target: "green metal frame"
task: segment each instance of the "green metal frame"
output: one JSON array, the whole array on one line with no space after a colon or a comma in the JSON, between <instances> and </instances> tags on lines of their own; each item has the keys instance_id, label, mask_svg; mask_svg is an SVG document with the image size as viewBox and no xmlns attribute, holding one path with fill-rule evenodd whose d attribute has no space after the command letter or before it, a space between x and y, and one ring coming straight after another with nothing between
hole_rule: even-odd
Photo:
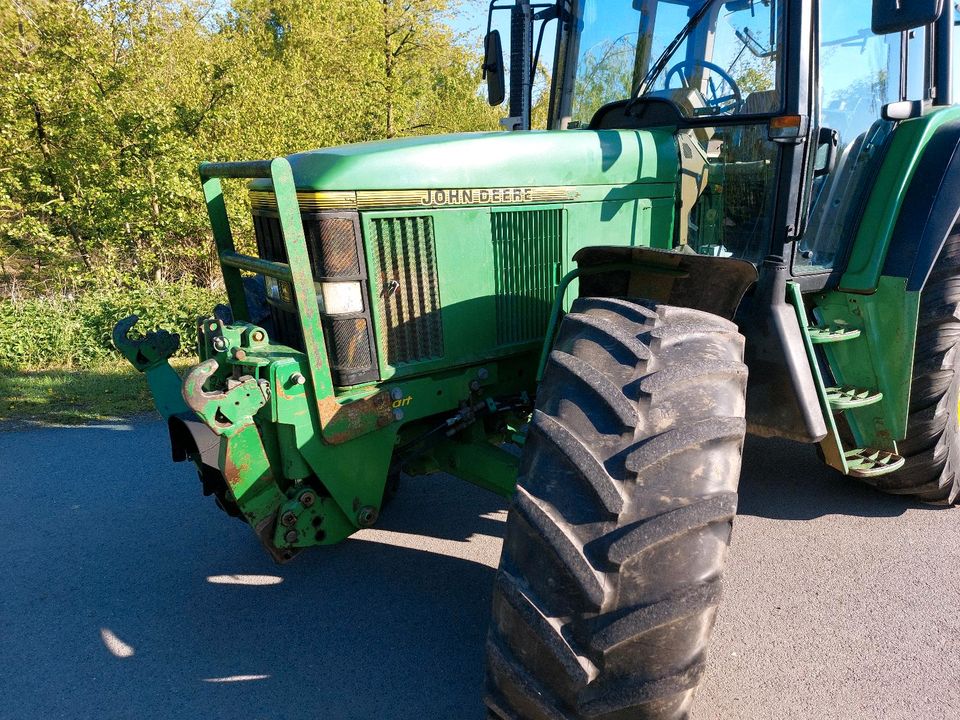
<instances>
[{"instance_id":1,"label":"green metal frame","mask_svg":"<svg viewBox=\"0 0 960 720\"><path fill-rule=\"evenodd\" d=\"M839 385L875 390L883 395L882 400L867 407L850 409L845 413L857 445L896 452L896 442L906 437L920 301L920 293L906 290L906 279L881 276L873 294L866 295L836 291L817 295L812 298L815 317L823 324L839 323L861 330L861 337L853 341L824 345L823 352Z\"/></svg>"},{"instance_id":2,"label":"green metal frame","mask_svg":"<svg viewBox=\"0 0 960 720\"><path fill-rule=\"evenodd\" d=\"M324 342L316 291L310 265L292 170L289 162L282 157L270 161L203 163L199 169L207 208L222 270L228 298L236 319L250 322L241 271L263 274L292 284L294 301L303 327L311 380L317 399L333 395L333 383ZM284 244L289 264L276 263L236 253L222 189L221 178L269 178L275 193Z\"/></svg>"}]
</instances>

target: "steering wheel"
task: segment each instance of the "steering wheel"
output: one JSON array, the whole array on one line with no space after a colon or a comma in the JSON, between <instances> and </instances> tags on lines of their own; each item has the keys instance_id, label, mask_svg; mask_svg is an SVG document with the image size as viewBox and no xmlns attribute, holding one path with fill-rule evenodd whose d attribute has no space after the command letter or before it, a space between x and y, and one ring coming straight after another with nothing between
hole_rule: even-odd
<instances>
[{"instance_id":1,"label":"steering wheel","mask_svg":"<svg viewBox=\"0 0 960 720\"><path fill-rule=\"evenodd\" d=\"M717 86L712 77L709 81L707 94L704 94L707 104L713 110L713 114L734 114L740 112L744 106L744 102L741 91L733 77L721 67L711 62L703 60L685 60L675 65L667 72L665 80L665 87L671 90L671 81L675 75L679 77L682 89L699 89L692 86L692 79L697 75L696 70L702 68L716 74L724 82ZM730 87L730 94L724 95L719 94L721 88L724 84Z\"/></svg>"}]
</instances>

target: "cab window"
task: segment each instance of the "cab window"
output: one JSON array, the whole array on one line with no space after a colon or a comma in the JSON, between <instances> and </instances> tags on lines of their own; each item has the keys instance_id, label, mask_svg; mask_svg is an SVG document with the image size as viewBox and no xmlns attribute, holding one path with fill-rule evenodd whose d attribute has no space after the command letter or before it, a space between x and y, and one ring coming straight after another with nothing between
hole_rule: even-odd
<instances>
[{"instance_id":1,"label":"cab window","mask_svg":"<svg viewBox=\"0 0 960 720\"><path fill-rule=\"evenodd\" d=\"M685 115L692 117L775 113L782 104L779 62L783 4L767 0L746 0L738 2L713 3L703 18L691 31L687 40L667 57L656 51L656 40L648 61L641 63L650 69L639 90L644 95L664 97L675 103ZM673 37L680 33L690 18L661 15L661 10L671 5L660 2L655 20L656 32ZM685 15L692 16L701 3L694 3Z\"/></svg>"},{"instance_id":2,"label":"cab window","mask_svg":"<svg viewBox=\"0 0 960 720\"><path fill-rule=\"evenodd\" d=\"M871 29L873 0L847 0L846 2L821 2L819 63L820 93L818 126L836 132L838 139L835 166L831 172L817 176L813 182L809 227L799 245L794 267L798 274L826 273L842 262L845 250L859 222L859 211L868 192L894 124L881 118L883 105L901 100L901 63L904 37L900 34L874 35ZM913 59L906 80L907 89L915 93L923 83L923 58L924 36L921 30L907 41L908 53Z\"/></svg>"},{"instance_id":3,"label":"cab window","mask_svg":"<svg viewBox=\"0 0 960 720\"><path fill-rule=\"evenodd\" d=\"M736 0L728 3L715 0L583 0L579 5L575 79L569 127L586 127L602 105L642 94L663 97L675 103L683 114L692 117L775 113L781 106L780 56L783 4L774 0Z\"/></svg>"}]
</instances>

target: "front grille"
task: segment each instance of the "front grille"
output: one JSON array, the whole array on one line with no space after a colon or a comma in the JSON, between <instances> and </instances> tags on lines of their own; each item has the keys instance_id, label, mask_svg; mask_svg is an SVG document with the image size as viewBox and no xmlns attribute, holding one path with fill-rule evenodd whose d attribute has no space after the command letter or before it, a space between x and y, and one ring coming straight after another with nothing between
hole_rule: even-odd
<instances>
[{"instance_id":1,"label":"front grille","mask_svg":"<svg viewBox=\"0 0 960 720\"><path fill-rule=\"evenodd\" d=\"M281 297L291 298L291 302L276 303L268 302L271 325L269 329L271 337L278 342L301 352L306 352L304 339L295 308L292 304L292 289L288 283L281 283ZM282 236L279 218L276 213L256 212L253 216L253 221L258 254L263 259L288 264L287 256ZM250 319L258 321L255 317Z\"/></svg>"},{"instance_id":2,"label":"front grille","mask_svg":"<svg viewBox=\"0 0 960 720\"><path fill-rule=\"evenodd\" d=\"M393 366L443 357L443 332L432 217L375 218L372 222L376 252L380 315L386 331L382 350L386 355L388 363Z\"/></svg>"},{"instance_id":3,"label":"front grille","mask_svg":"<svg viewBox=\"0 0 960 720\"><path fill-rule=\"evenodd\" d=\"M562 259L562 209L491 213L491 227L495 266L495 283L498 344L505 345L542 339L545 334L553 301L557 291Z\"/></svg>"},{"instance_id":4,"label":"front grille","mask_svg":"<svg viewBox=\"0 0 960 720\"><path fill-rule=\"evenodd\" d=\"M359 216L355 213L331 212L309 212L301 215L309 261L315 282L359 282L363 289L362 297L366 306L368 281L360 252ZM373 333L369 306L360 313L322 316L324 337L334 383L341 386L353 385L378 379L379 373L374 352ZM269 300L273 339L302 352L306 351L302 328L293 299L293 289L288 283L279 282L279 299ZM259 256L264 259L289 264L277 213L257 208L253 218Z\"/></svg>"},{"instance_id":5,"label":"front grille","mask_svg":"<svg viewBox=\"0 0 960 720\"><path fill-rule=\"evenodd\" d=\"M255 235L259 256L264 259L287 264L288 261L283 241L279 216L275 213L258 213L253 214Z\"/></svg>"}]
</instances>

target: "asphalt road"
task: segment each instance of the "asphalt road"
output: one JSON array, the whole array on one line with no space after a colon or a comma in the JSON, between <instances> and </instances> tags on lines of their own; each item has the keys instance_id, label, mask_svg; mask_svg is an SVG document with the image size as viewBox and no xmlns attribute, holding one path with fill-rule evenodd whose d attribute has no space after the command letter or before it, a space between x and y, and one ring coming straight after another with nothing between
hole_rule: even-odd
<instances>
[{"instance_id":1,"label":"asphalt road","mask_svg":"<svg viewBox=\"0 0 960 720\"><path fill-rule=\"evenodd\" d=\"M171 464L161 423L0 432L0 718L165 719L481 720L482 644L505 516L503 501L448 477L408 480L378 530L364 532L337 548L313 552L280 569L266 558L245 526L223 515L201 493L189 466ZM935 509L876 494L821 468L811 448L751 439L746 454L741 501L724 600L713 643L709 674L700 693L695 720L960 719L960 510Z\"/></svg>"}]
</instances>

